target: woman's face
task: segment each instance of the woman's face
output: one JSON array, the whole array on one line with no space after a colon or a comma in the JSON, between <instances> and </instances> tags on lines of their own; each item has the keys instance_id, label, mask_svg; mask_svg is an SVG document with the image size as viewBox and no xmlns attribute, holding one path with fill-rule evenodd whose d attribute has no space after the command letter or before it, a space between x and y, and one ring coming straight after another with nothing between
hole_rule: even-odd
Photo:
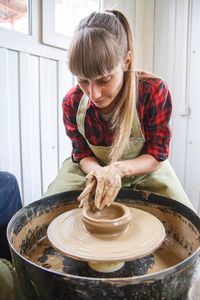
<instances>
[{"instance_id":1,"label":"woman's face","mask_svg":"<svg viewBox=\"0 0 200 300\"><path fill-rule=\"evenodd\" d=\"M95 105L101 112L106 113L111 111L114 105L114 100L118 94L123 84L123 80L124 70L121 64L119 64L114 70L104 76L94 79L77 78L78 80L79 85L81 89L91 100Z\"/></svg>"}]
</instances>

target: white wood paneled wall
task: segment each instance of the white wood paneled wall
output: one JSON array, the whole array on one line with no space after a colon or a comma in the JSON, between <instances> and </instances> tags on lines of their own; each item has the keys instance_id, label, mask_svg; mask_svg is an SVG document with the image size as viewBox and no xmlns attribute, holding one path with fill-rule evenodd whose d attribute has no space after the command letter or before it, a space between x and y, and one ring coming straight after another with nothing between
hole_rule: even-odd
<instances>
[{"instance_id":1,"label":"white wood paneled wall","mask_svg":"<svg viewBox=\"0 0 200 300\"><path fill-rule=\"evenodd\" d=\"M24 201L26 205L39 198L56 175L63 160L71 154L71 143L66 137L62 120L61 104L63 96L73 84L73 79L67 69L63 54L54 55L55 50L39 45L40 50L44 50L37 54L37 48L32 52L29 46L23 50L17 42L15 48L9 38L7 44L5 32L3 42L0 41L0 78L0 169L14 173L18 180ZM200 27L200 0L150 0L118 1L106 0L107 8L119 8L126 13L134 27L135 43L136 67L155 72L168 82L172 92L174 109L172 123L173 136L170 159L174 168L196 209L200 211L200 142L199 138L200 122L199 82L200 54L200 41L199 37Z\"/></svg>"},{"instance_id":2,"label":"white wood paneled wall","mask_svg":"<svg viewBox=\"0 0 200 300\"><path fill-rule=\"evenodd\" d=\"M175 0L171 1L159 0L155 0L154 53L154 72L160 75L167 80L171 89L173 98L173 116L171 125L172 129L173 137L171 145L171 155L170 160L180 180L197 211L200 213L200 155L200 140L199 136L200 126L200 105L199 98L200 94L199 90L200 82L199 72L200 64L200 41L199 37L200 27L200 0Z\"/></svg>"},{"instance_id":3,"label":"white wood paneled wall","mask_svg":"<svg viewBox=\"0 0 200 300\"><path fill-rule=\"evenodd\" d=\"M191 13L191 23L189 29L190 39L191 43L188 49L188 72L186 80L186 103L189 107L190 111L188 118L187 134L186 145L185 176L184 181L184 185L194 203L200 214L200 100L200 78L199 74L200 64L200 40L199 36L200 30L200 1L196 0L192 2Z\"/></svg>"},{"instance_id":4,"label":"white wood paneled wall","mask_svg":"<svg viewBox=\"0 0 200 300\"><path fill-rule=\"evenodd\" d=\"M0 73L1 106L0 115L0 139L1 143L0 160L0 169L10 171L17 177L22 195L25 203L26 204L40 198L43 193L47 188L48 184L53 180L62 162L71 152L71 143L66 137L62 120L61 104L62 99L66 92L73 84L73 77L67 72L66 62L57 61L36 56L21 52L0 48L0 60L1 64Z\"/></svg>"}]
</instances>

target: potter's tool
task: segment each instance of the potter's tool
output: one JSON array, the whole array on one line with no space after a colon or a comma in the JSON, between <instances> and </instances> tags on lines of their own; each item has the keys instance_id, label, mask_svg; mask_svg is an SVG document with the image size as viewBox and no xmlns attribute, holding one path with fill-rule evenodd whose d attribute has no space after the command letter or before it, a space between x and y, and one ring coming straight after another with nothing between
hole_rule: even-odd
<instances>
[{"instance_id":1,"label":"potter's tool","mask_svg":"<svg viewBox=\"0 0 200 300\"><path fill-rule=\"evenodd\" d=\"M92 212L92 205L88 206L83 209L74 209L60 215L53 220L50 224L47 231L47 235L53 247L72 258L89 262L89 266L97 271L104 272L112 272L122 267L125 261L134 260L145 256L156 250L161 244L165 236L165 230L163 225L160 220L151 214L139 209L127 207L119 203L112 203L110 207L106 207L102 211Z\"/></svg>"}]
</instances>

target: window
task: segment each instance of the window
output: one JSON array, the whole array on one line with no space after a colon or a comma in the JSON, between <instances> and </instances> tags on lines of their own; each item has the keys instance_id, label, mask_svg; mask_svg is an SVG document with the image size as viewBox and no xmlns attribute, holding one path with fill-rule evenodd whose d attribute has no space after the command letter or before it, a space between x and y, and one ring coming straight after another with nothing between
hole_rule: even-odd
<instances>
[{"instance_id":1,"label":"window","mask_svg":"<svg viewBox=\"0 0 200 300\"><path fill-rule=\"evenodd\" d=\"M83 17L88 15L91 11L95 11L99 10L98 1L94 0L88 0L84 1L76 0L55 0L55 32L58 33L71 37L74 30L78 23Z\"/></svg>"},{"instance_id":2,"label":"window","mask_svg":"<svg viewBox=\"0 0 200 300\"><path fill-rule=\"evenodd\" d=\"M30 29L30 20L29 16L30 6L30 1L26 0L0 0L0 27L8 29L13 31L17 31L26 34L31 34Z\"/></svg>"},{"instance_id":3,"label":"window","mask_svg":"<svg viewBox=\"0 0 200 300\"><path fill-rule=\"evenodd\" d=\"M78 23L83 17L88 15L92 11L100 11L100 0L81 0L83 1L77 0L43 0L43 43L57 47L67 49L72 35Z\"/></svg>"}]
</instances>

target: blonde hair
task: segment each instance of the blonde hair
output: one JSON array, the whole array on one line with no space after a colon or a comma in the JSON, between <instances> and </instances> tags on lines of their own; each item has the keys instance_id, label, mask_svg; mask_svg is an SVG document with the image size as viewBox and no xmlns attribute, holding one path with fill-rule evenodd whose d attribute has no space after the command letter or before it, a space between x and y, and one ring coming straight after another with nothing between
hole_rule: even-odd
<instances>
[{"instance_id":1,"label":"blonde hair","mask_svg":"<svg viewBox=\"0 0 200 300\"><path fill-rule=\"evenodd\" d=\"M115 105L113 116L111 120L111 124L114 136L113 138L111 150L108 160L111 163L120 159L124 152L124 151L128 149L132 125L133 121L136 98L135 91L135 80L133 52L133 45L130 27L128 21L122 13L118 11L113 10L102 13L94 12L80 22L77 28L68 53L69 63L69 68L74 75L83 78L92 79L100 77L107 74L117 67L119 63L124 65L128 52L130 52L131 60L127 71L124 72L124 80L120 93L119 91L120 96Z\"/></svg>"}]
</instances>

